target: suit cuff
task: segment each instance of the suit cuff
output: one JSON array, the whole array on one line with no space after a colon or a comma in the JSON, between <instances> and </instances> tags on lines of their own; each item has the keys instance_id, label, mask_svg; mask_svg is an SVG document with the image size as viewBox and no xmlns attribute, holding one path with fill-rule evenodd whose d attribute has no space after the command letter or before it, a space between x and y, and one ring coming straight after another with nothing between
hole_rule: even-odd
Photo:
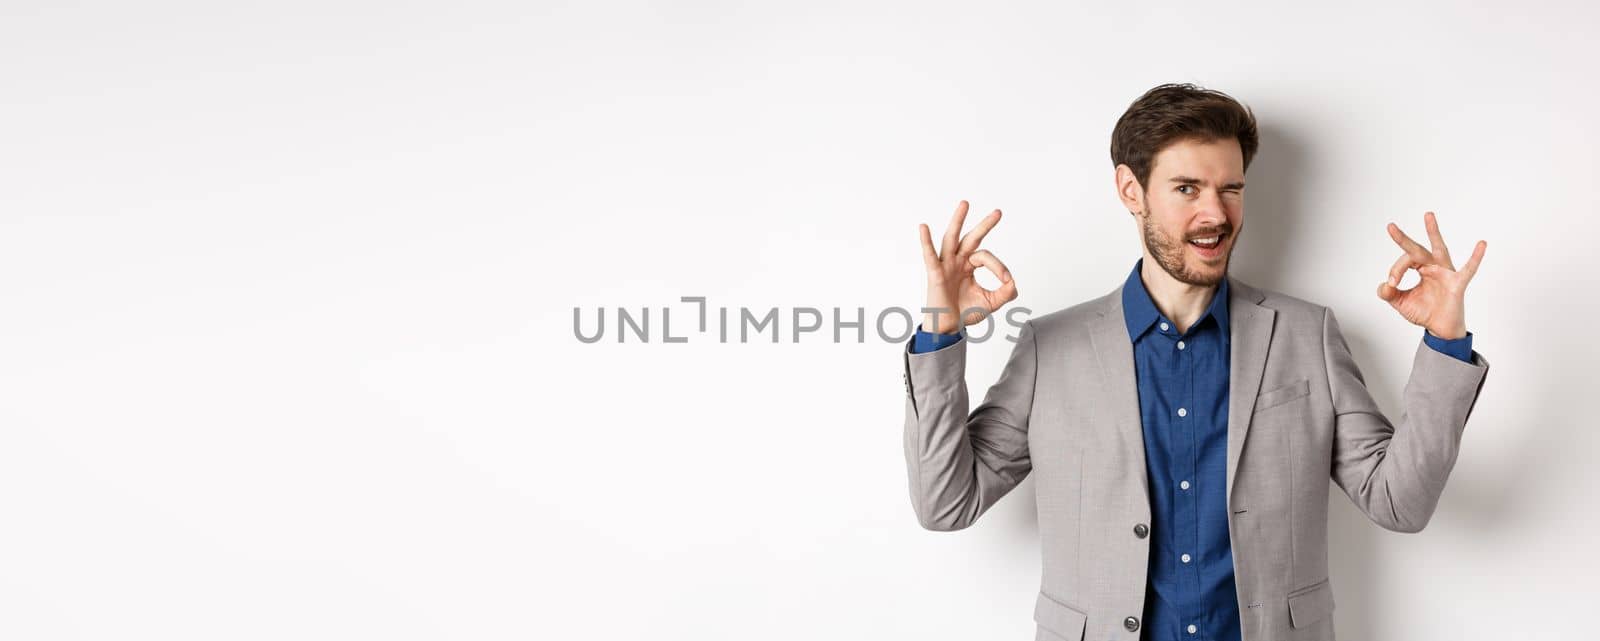
<instances>
[{"instance_id":1,"label":"suit cuff","mask_svg":"<svg viewBox=\"0 0 1600 641\"><path fill-rule=\"evenodd\" d=\"M1470 331L1463 337L1456 339L1444 339L1433 335L1425 329L1423 340L1431 348L1441 353L1448 355L1464 362L1472 363L1472 335Z\"/></svg>"},{"instance_id":2,"label":"suit cuff","mask_svg":"<svg viewBox=\"0 0 1600 641\"><path fill-rule=\"evenodd\" d=\"M936 351L962 341L963 335L959 330L955 333L950 334L934 333L923 331L919 323L911 345L910 351L915 354L926 353Z\"/></svg>"}]
</instances>

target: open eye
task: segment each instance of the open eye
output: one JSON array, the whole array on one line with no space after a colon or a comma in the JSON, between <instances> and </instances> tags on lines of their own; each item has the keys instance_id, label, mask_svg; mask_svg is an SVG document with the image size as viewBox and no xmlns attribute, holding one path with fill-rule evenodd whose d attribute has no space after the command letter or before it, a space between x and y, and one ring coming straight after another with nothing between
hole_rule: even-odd
<instances>
[{"instance_id":1,"label":"open eye","mask_svg":"<svg viewBox=\"0 0 1600 641\"><path fill-rule=\"evenodd\" d=\"M1185 184L1177 187L1178 191L1186 195L1192 195L1192 192L1184 190L1192 190L1196 188L1192 185Z\"/></svg>"}]
</instances>

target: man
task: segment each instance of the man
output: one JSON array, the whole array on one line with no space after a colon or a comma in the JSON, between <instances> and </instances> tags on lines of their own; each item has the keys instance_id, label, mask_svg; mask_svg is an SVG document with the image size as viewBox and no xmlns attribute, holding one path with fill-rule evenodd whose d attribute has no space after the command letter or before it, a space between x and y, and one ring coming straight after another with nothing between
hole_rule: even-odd
<instances>
[{"instance_id":1,"label":"man","mask_svg":"<svg viewBox=\"0 0 1600 641\"><path fill-rule=\"evenodd\" d=\"M1189 85L1161 85L1135 100L1114 128L1111 146L1117 192L1139 231L1144 252L1125 281L1110 294L1024 322L1001 376L969 415L962 327L981 321L1017 296L1016 283L1000 259L978 246L1001 218L998 209L961 237L967 202L961 201L937 251L927 225L919 226L929 285L926 316L903 356L907 388L905 450L912 502L922 526L936 531L966 528L1031 472L1037 475L1037 509L1043 552L1043 578L1034 613L1038 640L1202 640L1333 639L1333 598L1327 563L1327 484L1330 477L1371 520L1389 530L1417 533L1429 520L1456 459L1460 437L1488 368L1465 326L1463 295L1487 248L1482 240L1458 271L1430 211L1423 217L1431 247L1425 249L1391 223L1387 231L1403 251L1376 292L1407 320L1422 328L1398 426L1380 413L1329 308L1237 281L1226 270L1244 227L1244 175L1258 145L1254 114L1226 94ZM972 278L979 266L993 271L1003 284L990 292ZM1412 268L1422 276L1416 287L1398 290L1400 278Z\"/></svg>"}]
</instances>

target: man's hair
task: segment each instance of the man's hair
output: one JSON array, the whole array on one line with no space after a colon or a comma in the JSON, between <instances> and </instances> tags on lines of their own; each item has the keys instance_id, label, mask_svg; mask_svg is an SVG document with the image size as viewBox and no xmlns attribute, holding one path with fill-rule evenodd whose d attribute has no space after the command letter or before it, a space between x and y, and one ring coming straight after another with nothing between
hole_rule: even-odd
<instances>
[{"instance_id":1,"label":"man's hair","mask_svg":"<svg viewBox=\"0 0 1600 641\"><path fill-rule=\"evenodd\" d=\"M1259 144L1255 118L1250 110L1223 92L1201 88L1193 84L1168 84L1154 87L1135 100L1118 120L1113 131L1110 149L1113 165L1128 164L1142 188L1146 188L1155 156L1169 145L1186 140L1210 141L1232 138L1237 139L1242 151L1244 168L1248 168Z\"/></svg>"}]
</instances>

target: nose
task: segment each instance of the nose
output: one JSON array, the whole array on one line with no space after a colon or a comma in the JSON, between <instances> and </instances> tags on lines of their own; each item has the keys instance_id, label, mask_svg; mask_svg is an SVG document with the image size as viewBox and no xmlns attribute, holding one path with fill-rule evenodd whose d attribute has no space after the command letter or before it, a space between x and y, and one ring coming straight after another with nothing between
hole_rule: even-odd
<instances>
[{"instance_id":1,"label":"nose","mask_svg":"<svg viewBox=\"0 0 1600 641\"><path fill-rule=\"evenodd\" d=\"M1197 199L1195 217L1197 223L1206 227L1220 226L1226 219L1224 206L1220 192L1213 190L1207 190Z\"/></svg>"}]
</instances>

